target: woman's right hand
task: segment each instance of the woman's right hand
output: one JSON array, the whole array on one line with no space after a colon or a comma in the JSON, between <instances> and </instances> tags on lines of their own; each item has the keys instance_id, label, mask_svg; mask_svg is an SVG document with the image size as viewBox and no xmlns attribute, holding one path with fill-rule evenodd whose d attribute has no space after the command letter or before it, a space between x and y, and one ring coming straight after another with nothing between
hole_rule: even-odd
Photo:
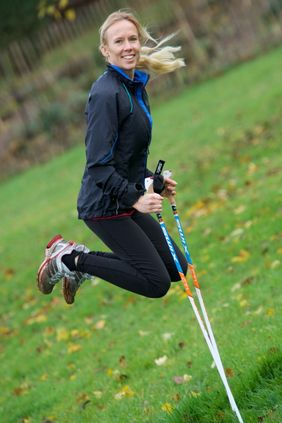
<instances>
[{"instance_id":1,"label":"woman's right hand","mask_svg":"<svg viewBox=\"0 0 282 423\"><path fill-rule=\"evenodd\" d=\"M131 207L135 208L138 211L142 213L158 213L162 212L162 202L164 198L160 195L155 193L147 193L138 198L140 199Z\"/></svg>"}]
</instances>

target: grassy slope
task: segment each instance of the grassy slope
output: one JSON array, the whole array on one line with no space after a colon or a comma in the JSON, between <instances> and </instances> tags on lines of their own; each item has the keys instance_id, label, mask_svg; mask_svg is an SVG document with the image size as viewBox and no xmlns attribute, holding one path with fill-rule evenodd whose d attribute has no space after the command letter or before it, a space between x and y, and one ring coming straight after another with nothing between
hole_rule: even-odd
<instances>
[{"instance_id":1,"label":"grassy slope","mask_svg":"<svg viewBox=\"0 0 282 423\"><path fill-rule=\"evenodd\" d=\"M76 218L75 203L84 160L82 148L77 148L45 165L31 170L1 186L0 191L1 226L0 231L1 321L1 381L0 414L4 416L5 423L54 421L59 422L198 422L234 422L216 371L211 369L211 359L191 311L179 285L174 285L167 297L156 301L135 296L99 281L98 286L88 283L83 286L74 307L65 306L58 286L53 296L41 296L35 288L35 276L45 243L54 233L61 232L65 237L78 240L99 249L103 247ZM278 276L281 271L281 244L278 239L281 234L281 111L282 87L279 83L281 64L281 50L276 50L263 57L239 67L218 78L186 90L179 96L154 109L154 142L151 149L150 162L152 169L159 158L164 158L178 181L178 204L208 308L224 363L229 370L230 382L246 422L278 422L282 420L281 401L281 353L278 348L281 343L281 295L278 285ZM192 380L176 385L173 376L192 375ZM167 206L164 213L172 233L177 234ZM163 366L157 366L154 360L165 355L169 358Z\"/></svg>"}]
</instances>

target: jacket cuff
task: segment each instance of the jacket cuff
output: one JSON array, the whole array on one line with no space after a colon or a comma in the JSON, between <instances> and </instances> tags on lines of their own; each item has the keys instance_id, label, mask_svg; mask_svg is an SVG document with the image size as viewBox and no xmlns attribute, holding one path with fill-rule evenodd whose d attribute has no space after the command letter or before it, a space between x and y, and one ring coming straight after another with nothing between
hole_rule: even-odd
<instances>
[{"instance_id":1,"label":"jacket cuff","mask_svg":"<svg viewBox=\"0 0 282 423\"><path fill-rule=\"evenodd\" d=\"M153 176L155 174L147 168L146 169L145 177L147 177L145 178Z\"/></svg>"},{"instance_id":2,"label":"jacket cuff","mask_svg":"<svg viewBox=\"0 0 282 423\"><path fill-rule=\"evenodd\" d=\"M127 190L124 192L121 200L120 203L127 208L128 208L132 207L139 198L141 196L145 193L145 189L143 188L145 187L140 184L134 183L129 183L127 187Z\"/></svg>"}]
</instances>

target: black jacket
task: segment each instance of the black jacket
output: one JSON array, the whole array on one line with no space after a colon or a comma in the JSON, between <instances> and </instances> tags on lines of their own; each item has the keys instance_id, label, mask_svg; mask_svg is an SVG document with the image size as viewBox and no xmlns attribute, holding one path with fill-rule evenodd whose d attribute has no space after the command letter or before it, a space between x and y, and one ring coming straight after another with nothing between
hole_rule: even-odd
<instances>
[{"instance_id":1,"label":"black jacket","mask_svg":"<svg viewBox=\"0 0 282 423\"><path fill-rule=\"evenodd\" d=\"M78 210L79 218L84 219L122 214L132 209L132 206L145 191L144 184L145 177L153 173L147 170L148 149L151 139L152 121L145 86L150 76L145 73L137 70L133 81L118 67L109 65L106 71L92 86L86 108L87 124L86 141L86 164L78 199Z\"/></svg>"}]
</instances>

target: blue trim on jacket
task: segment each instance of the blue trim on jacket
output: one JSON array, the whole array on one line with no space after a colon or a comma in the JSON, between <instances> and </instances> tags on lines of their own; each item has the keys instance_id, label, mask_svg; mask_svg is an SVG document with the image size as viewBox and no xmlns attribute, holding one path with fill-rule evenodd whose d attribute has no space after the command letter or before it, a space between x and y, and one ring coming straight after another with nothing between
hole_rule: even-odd
<instances>
[{"instance_id":1,"label":"blue trim on jacket","mask_svg":"<svg viewBox=\"0 0 282 423\"><path fill-rule=\"evenodd\" d=\"M111 149L100 161L100 164L104 164L108 162L108 161L112 159L115 148L118 141L118 134L117 134Z\"/></svg>"},{"instance_id":2,"label":"blue trim on jacket","mask_svg":"<svg viewBox=\"0 0 282 423\"><path fill-rule=\"evenodd\" d=\"M144 111L148 118L151 126L152 128L152 117L143 99L142 91L145 87L149 79L149 75L143 71L137 70L134 71L134 79L132 80L129 76L124 70L117 66L112 64L108 65L116 70L119 73L125 78L131 82L136 84L136 95L138 102Z\"/></svg>"}]
</instances>

